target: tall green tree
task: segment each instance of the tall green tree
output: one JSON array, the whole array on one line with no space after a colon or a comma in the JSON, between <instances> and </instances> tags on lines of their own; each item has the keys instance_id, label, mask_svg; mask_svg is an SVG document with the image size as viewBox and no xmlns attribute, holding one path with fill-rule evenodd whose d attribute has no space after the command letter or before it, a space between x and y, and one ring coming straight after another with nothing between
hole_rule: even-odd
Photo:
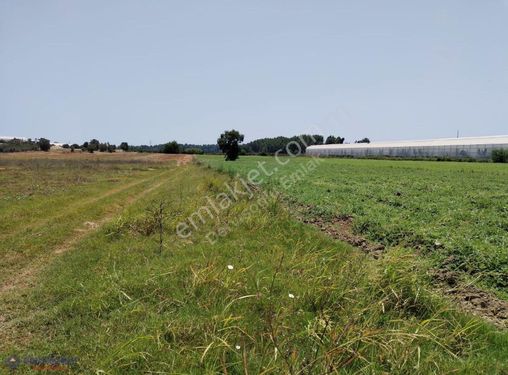
<instances>
[{"instance_id":1,"label":"tall green tree","mask_svg":"<svg viewBox=\"0 0 508 375\"><path fill-rule=\"evenodd\" d=\"M49 140L44 138L40 138L38 142L38 145L41 151L45 151L46 152L50 150L51 146L51 144Z\"/></svg>"},{"instance_id":2,"label":"tall green tree","mask_svg":"<svg viewBox=\"0 0 508 375\"><path fill-rule=\"evenodd\" d=\"M239 133L239 131L233 129L229 131L224 131L220 136L217 141L217 143L221 151L224 153L226 161L233 161L237 159L240 151L239 144L243 142L244 138L244 135Z\"/></svg>"},{"instance_id":3,"label":"tall green tree","mask_svg":"<svg viewBox=\"0 0 508 375\"><path fill-rule=\"evenodd\" d=\"M175 141L171 141L173 142L169 142L164 145L162 151L163 153L172 154L176 154L180 153L180 148L179 144Z\"/></svg>"},{"instance_id":4,"label":"tall green tree","mask_svg":"<svg viewBox=\"0 0 508 375\"><path fill-rule=\"evenodd\" d=\"M99 150L100 142L96 139L92 139L88 144L87 150L91 153L92 153Z\"/></svg>"}]
</instances>

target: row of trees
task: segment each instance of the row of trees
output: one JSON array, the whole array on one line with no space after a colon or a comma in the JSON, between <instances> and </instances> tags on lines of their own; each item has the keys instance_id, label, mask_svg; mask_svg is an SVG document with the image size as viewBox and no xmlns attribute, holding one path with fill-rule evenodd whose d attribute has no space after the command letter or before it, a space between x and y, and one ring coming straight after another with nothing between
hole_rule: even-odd
<instances>
[{"instance_id":1,"label":"row of trees","mask_svg":"<svg viewBox=\"0 0 508 375\"><path fill-rule=\"evenodd\" d=\"M241 146L244 136L235 130L223 132L218 140L217 144L198 145L194 144L179 144L176 140L164 144L152 145L131 146L126 142L122 142L118 147L114 144L93 139L82 144L64 144L63 149L80 150L87 152L114 152L118 149L125 151L143 152L184 153L191 154L218 153L227 149L228 158L234 158L234 154L257 154L266 155L278 152L285 153L305 152L307 146L324 144L342 144L346 141L344 137L329 135L325 141L323 136L306 134L298 136L288 137L281 136L279 137L258 139ZM52 146L50 140L43 138L34 141L30 140L20 140L0 141L0 152L26 151L35 150L49 151ZM365 138L354 143L370 143L369 139Z\"/></svg>"},{"instance_id":2,"label":"row of trees","mask_svg":"<svg viewBox=\"0 0 508 375\"><path fill-rule=\"evenodd\" d=\"M202 145L192 144L181 144L175 141L172 141L164 144L150 145L130 146L130 151L142 152L163 153L165 152L170 153L176 153L176 147L172 142L176 142L178 146L178 153L191 154L198 154L209 153L207 154L219 153L220 151L217 144L206 144Z\"/></svg>"},{"instance_id":3,"label":"row of trees","mask_svg":"<svg viewBox=\"0 0 508 375\"><path fill-rule=\"evenodd\" d=\"M313 145L319 145L324 143L324 137L321 135L314 135L306 134L290 137L286 137L264 138L255 140L244 145L240 145L244 140L244 136L238 130L232 130L223 132L218 139L216 145L199 145L179 144L176 140L163 144L151 146L139 146L131 147L131 150L141 152L160 152L170 154L186 153L191 154L216 153L221 152L225 154L226 160L236 160L240 154L273 154L277 152L284 154L291 153L304 153L307 147ZM330 135L326 139L326 144L342 144L346 140L343 137ZM368 137L356 142L358 143L369 142Z\"/></svg>"},{"instance_id":4,"label":"row of trees","mask_svg":"<svg viewBox=\"0 0 508 375\"><path fill-rule=\"evenodd\" d=\"M172 141L164 144L152 145L131 146L129 150L140 152L155 152L177 154L175 153L198 154L210 154L223 152L227 148L232 154L228 157L232 157L236 152L240 155L245 154L259 154L264 155L273 154L278 151L284 154L288 152L294 153L299 151L304 152L307 146L324 144L343 144L346 138L331 135L327 137L325 142L323 135L304 135L289 137L280 136L280 137L258 139L242 145L244 139L241 133L235 130L230 130L221 134L216 144L206 144L202 145L192 144L180 144L176 141ZM355 143L370 142L367 137Z\"/></svg>"},{"instance_id":5,"label":"row of trees","mask_svg":"<svg viewBox=\"0 0 508 375\"><path fill-rule=\"evenodd\" d=\"M46 152L50 150L52 146L51 140L44 138L40 138L35 140L29 139L20 139L0 140L0 152L11 152L34 151L42 151ZM97 151L102 152L113 152L117 150L117 146L108 142L100 142L96 139L92 139L91 141L85 142L81 145L75 143L71 145L67 144L61 145L65 149L69 149L73 152L75 150L80 150L89 152L93 152ZM129 146L127 142L122 142L118 148L124 151L129 151Z\"/></svg>"},{"instance_id":6,"label":"row of trees","mask_svg":"<svg viewBox=\"0 0 508 375\"><path fill-rule=\"evenodd\" d=\"M303 135L298 135L300 136L286 137L281 136L273 138L266 138L258 139L241 146L241 153L252 154L273 154L282 149L282 153L286 153L286 145L290 144L289 152L294 152L294 149L298 148L295 143L295 142L299 144L302 151L305 152L306 146L328 144L345 144L345 138L339 136L329 135L323 143L324 137L321 135ZM360 140L354 142L356 143L371 143L367 137Z\"/></svg>"},{"instance_id":7,"label":"row of trees","mask_svg":"<svg viewBox=\"0 0 508 375\"><path fill-rule=\"evenodd\" d=\"M319 135L299 135L301 136L286 137L282 136L271 138L264 138L255 140L245 144L241 147L242 153L251 154L273 154L282 149L282 153L287 153L286 146L289 145L289 152L294 152L298 145L304 153L307 146L323 144L323 136Z\"/></svg>"},{"instance_id":8,"label":"row of trees","mask_svg":"<svg viewBox=\"0 0 508 375\"><path fill-rule=\"evenodd\" d=\"M23 139L18 139L14 138L16 139L11 139L7 140L3 139L0 139L0 153L7 152L20 152L33 151L37 151L41 149L38 141L30 139L27 140Z\"/></svg>"},{"instance_id":9,"label":"row of trees","mask_svg":"<svg viewBox=\"0 0 508 375\"><path fill-rule=\"evenodd\" d=\"M110 144L109 142L101 142L97 139L93 139L88 142L84 142L82 145L74 144L70 145L65 143L62 147L65 149L70 149L72 153L75 149L80 149L83 151L92 153L97 151L102 152L114 152L118 149L125 151L129 151L129 146L127 142L122 142L118 147L114 144Z\"/></svg>"},{"instance_id":10,"label":"row of trees","mask_svg":"<svg viewBox=\"0 0 508 375\"><path fill-rule=\"evenodd\" d=\"M48 139L42 138L33 140L31 139L15 139L4 140L0 140L0 152L15 152L38 151L49 151L51 147L51 143Z\"/></svg>"}]
</instances>

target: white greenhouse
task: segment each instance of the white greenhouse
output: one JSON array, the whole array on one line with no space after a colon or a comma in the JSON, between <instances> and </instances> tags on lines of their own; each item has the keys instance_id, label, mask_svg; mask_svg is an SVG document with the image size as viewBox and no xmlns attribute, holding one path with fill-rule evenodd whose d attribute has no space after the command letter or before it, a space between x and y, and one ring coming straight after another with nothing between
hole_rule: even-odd
<instances>
[{"instance_id":1,"label":"white greenhouse","mask_svg":"<svg viewBox=\"0 0 508 375\"><path fill-rule=\"evenodd\" d=\"M355 157L384 157L407 158L429 158L438 157L457 159L469 158L481 160L491 158L492 150L501 149L508 150L508 136L486 136L482 137L452 138L427 140L382 142L368 143L342 144L317 145L309 146L306 150L307 154L313 156L332 156Z\"/></svg>"}]
</instances>

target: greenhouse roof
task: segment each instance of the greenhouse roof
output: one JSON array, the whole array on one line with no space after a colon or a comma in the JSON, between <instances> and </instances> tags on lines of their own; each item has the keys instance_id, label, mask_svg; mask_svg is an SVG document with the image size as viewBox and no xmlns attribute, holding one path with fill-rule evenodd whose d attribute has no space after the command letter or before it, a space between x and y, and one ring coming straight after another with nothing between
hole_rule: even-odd
<instances>
[{"instance_id":1,"label":"greenhouse roof","mask_svg":"<svg viewBox=\"0 0 508 375\"><path fill-rule=\"evenodd\" d=\"M389 141L366 143L340 144L314 145L307 148L309 150L330 149L353 148L372 148L411 147L425 147L448 146L487 145L497 145L508 144L508 135L502 136L465 137L461 138L447 138L428 140L416 140L394 141Z\"/></svg>"}]
</instances>

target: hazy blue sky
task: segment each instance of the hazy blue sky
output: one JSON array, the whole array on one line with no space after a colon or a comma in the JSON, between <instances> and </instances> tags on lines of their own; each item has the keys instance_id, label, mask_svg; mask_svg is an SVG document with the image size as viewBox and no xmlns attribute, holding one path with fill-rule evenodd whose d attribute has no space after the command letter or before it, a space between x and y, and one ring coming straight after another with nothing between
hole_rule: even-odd
<instances>
[{"instance_id":1,"label":"hazy blue sky","mask_svg":"<svg viewBox=\"0 0 508 375\"><path fill-rule=\"evenodd\" d=\"M214 143L221 130L237 127L250 140L260 137L316 132L345 136L350 141L366 136L378 140L455 136L458 128L463 136L508 134L508 0L413 1L259 1L168 1L78 1L0 0L0 135L44 137L63 142L80 142L93 137L118 143L124 140L136 144L160 143L172 139L182 142Z\"/></svg>"}]
</instances>

